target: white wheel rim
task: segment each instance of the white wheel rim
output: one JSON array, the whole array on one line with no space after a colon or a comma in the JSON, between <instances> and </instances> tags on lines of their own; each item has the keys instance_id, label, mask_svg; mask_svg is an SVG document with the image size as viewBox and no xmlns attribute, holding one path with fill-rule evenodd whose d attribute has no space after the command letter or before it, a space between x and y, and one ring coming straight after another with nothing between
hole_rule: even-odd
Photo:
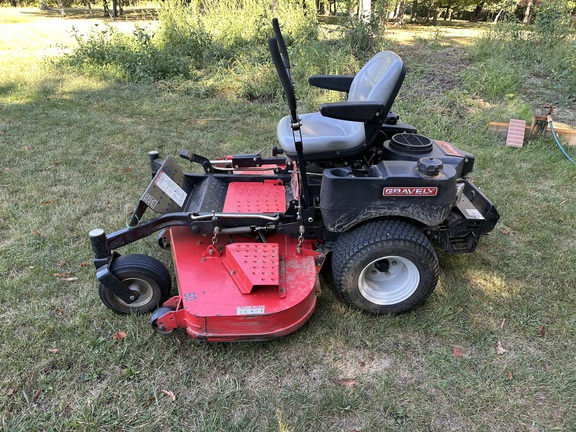
<instances>
[{"instance_id":1,"label":"white wheel rim","mask_svg":"<svg viewBox=\"0 0 576 432\"><path fill-rule=\"evenodd\" d=\"M358 282L359 291L366 300L378 305L394 305L406 300L416 291L420 282L420 274L415 264L409 259L397 256L386 256L373 261L364 268L360 274Z\"/></svg>"},{"instance_id":2,"label":"white wheel rim","mask_svg":"<svg viewBox=\"0 0 576 432\"><path fill-rule=\"evenodd\" d=\"M139 295L138 299L132 303L129 304L125 302L117 296L115 296L117 301L121 304L133 308L135 308L147 305L152 299L154 295L153 289L149 282L141 279L129 278L122 281L128 286L130 290L138 293Z\"/></svg>"}]
</instances>

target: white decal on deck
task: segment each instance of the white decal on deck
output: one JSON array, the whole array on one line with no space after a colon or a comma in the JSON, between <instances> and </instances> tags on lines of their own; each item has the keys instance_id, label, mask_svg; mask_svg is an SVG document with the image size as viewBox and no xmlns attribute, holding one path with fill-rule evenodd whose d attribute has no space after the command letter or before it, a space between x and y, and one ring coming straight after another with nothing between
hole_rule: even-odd
<instances>
[{"instance_id":1,"label":"white decal on deck","mask_svg":"<svg viewBox=\"0 0 576 432\"><path fill-rule=\"evenodd\" d=\"M237 306L237 315L260 315L265 313L265 306L263 305L261 306Z\"/></svg>"},{"instance_id":2,"label":"white decal on deck","mask_svg":"<svg viewBox=\"0 0 576 432\"><path fill-rule=\"evenodd\" d=\"M187 196L186 192L164 172L161 172L157 178L154 183L175 202L181 207L182 207Z\"/></svg>"}]
</instances>

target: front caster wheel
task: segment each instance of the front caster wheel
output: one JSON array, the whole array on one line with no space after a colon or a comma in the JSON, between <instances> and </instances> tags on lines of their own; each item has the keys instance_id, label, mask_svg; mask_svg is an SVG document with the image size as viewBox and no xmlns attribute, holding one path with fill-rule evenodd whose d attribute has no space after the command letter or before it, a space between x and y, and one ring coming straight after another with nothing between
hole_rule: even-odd
<instances>
[{"instance_id":1,"label":"front caster wheel","mask_svg":"<svg viewBox=\"0 0 576 432\"><path fill-rule=\"evenodd\" d=\"M160 334L166 335L172 333L173 329L168 330L158 325L158 319L167 313L173 311L173 309L168 307L160 307L153 312L150 317L150 323L154 331Z\"/></svg>"},{"instance_id":2,"label":"front caster wheel","mask_svg":"<svg viewBox=\"0 0 576 432\"><path fill-rule=\"evenodd\" d=\"M372 314L399 313L409 310L425 300L433 291L437 283L439 275L439 266L433 247L425 235L415 226L400 220L384 220L365 223L341 235L336 244L332 263L336 294L347 305Z\"/></svg>"},{"instance_id":3,"label":"front caster wheel","mask_svg":"<svg viewBox=\"0 0 576 432\"><path fill-rule=\"evenodd\" d=\"M171 278L169 273L165 266L158 260L146 255L133 254L120 256L113 261L110 270L115 276L129 286L138 296L137 300L130 304L125 302L102 284L99 285L99 296L104 305L116 313L121 314L148 313L155 309L167 299L170 293L171 287Z\"/></svg>"}]
</instances>

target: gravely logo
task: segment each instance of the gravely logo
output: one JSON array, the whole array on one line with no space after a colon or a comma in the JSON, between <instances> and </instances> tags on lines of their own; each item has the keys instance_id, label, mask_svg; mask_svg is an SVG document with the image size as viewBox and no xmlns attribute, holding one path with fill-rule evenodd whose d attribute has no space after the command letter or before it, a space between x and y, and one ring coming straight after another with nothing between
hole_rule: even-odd
<instances>
[{"instance_id":1,"label":"gravely logo","mask_svg":"<svg viewBox=\"0 0 576 432\"><path fill-rule=\"evenodd\" d=\"M383 196L436 196L438 191L438 187L387 187L383 189Z\"/></svg>"}]
</instances>

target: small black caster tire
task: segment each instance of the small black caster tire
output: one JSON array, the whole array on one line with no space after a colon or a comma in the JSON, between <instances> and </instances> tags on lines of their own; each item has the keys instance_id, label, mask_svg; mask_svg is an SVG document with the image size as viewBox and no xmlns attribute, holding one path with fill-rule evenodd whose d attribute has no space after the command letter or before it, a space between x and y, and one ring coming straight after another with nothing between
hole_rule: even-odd
<instances>
[{"instance_id":1,"label":"small black caster tire","mask_svg":"<svg viewBox=\"0 0 576 432\"><path fill-rule=\"evenodd\" d=\"M169 271L159 260L146 255L133 254L116 257L113 261L110 270L118 278L139 294L138 299L130 304L125 302L103 285L99 283L99 296L103 304L114 312L120 314L141 314L153 311L168 298L171 290L171 279Z\"/></svg>"},{"instance_id":2,"label":"small black caster tire","mask_svg":"<svg viewBox=\"0 0 576 432\"><path fill-rule=\"evenodd\" d=\"M439 266L436 254L429 240L420 229L405 221L392 219L367 222L341 235L337 241L332 258L332 264L336 295L347 305L371 314L395 314L408 311L424 301L435 289L439 275Z\"/></svg>"},{"instance_id":3,"label":"small black caster tire","mask_svg":"<svg viewBox=\"0 0 576 432\"><path fill-rule=\"evenodd\" d=\"M150 323L152 327L155 332L163 335L170 334L174 329L167 330L159 327L157 322L159 318L169 312L172 312L174 309L167 307L160 307L153 312L150 317Z\"/></svg>"}]
</instances>

